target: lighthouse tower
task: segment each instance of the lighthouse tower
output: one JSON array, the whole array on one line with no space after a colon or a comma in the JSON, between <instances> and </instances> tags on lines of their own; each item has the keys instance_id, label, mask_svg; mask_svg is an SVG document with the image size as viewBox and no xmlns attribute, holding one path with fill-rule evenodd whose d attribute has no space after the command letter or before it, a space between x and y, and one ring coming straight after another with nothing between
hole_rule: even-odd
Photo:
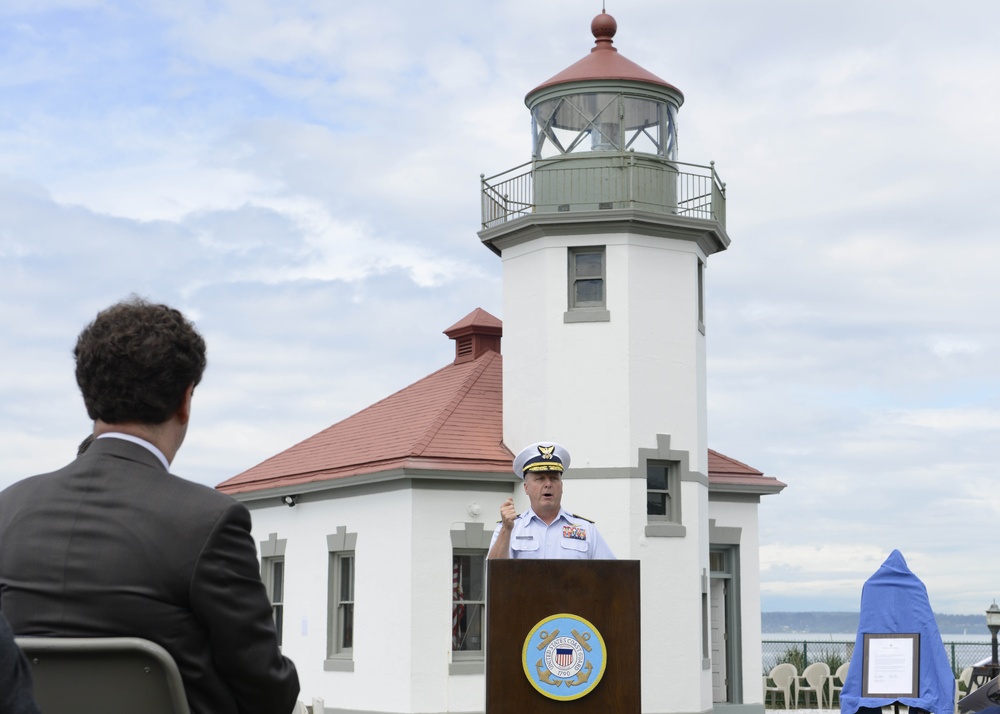
<instances>
[{"instance_id":1,"label":"lighthouse tower","mask_svg":"<svg viewBox=\"0 0 1000 714\"><path fill-rule=\"evenodd\" d=\"M616 20L602 11L590 25L596 44L587 56L530 91L524 100L532 116L531 162L483 180L482 242L503 259L503 439L512 452L544 438L563 443L572 456L563 503L569 510L596 521L618 558L641 560L643 712L703 712L711 709L718 682L742 673L719 671L711 650L724 611L710 595L710 530L706 401L705 274L709 257L730 245L725 226L725 189L713 167L679 162L677 113L684 99L680 90L621 55L614 46Z\"/></svg>"}]
</instances>

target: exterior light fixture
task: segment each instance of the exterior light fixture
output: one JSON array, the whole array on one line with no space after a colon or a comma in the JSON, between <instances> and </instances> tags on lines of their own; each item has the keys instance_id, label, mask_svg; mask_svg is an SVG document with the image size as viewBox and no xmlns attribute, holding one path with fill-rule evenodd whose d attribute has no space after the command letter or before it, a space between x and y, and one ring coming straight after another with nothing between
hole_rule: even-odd
<instances>
[{"instance_id":1,"label":"exterior light fixture","mask_svg":"<svg viewBox=\"0 0 1000 714\"><path fill-rule=\"evenodd\" d=\"M991 633L991 655L992 653L991 665L994 669L999 666L998 661L998 631L1000 631L1000 609L994 599L994 601L986 612L986 624Z\"/></svg>"},{"instance_id":2,"label":"exterior light fixture","mask_svg":"<svg viewBox=\"0 0 1000 714\"><path fill-rule=\"evenodd\" d=\"M297 502L297 496L293 495L287 495L281 498L284 504L290 507L294 507ZM998 616L1000 616L1000 608L997 611ZM995 641L995 635L994 638Z\"/></svg>"}]
</instances>

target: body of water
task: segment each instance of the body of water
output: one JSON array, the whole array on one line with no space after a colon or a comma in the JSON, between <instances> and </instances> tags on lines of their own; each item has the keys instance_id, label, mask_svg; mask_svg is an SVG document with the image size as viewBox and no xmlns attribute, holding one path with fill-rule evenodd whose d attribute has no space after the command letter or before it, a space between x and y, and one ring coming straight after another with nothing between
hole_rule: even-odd
<instances>
[{"instance_id":1,"label":"body of water","mask_svg":"<svg viewBox=\"0 0 1000 714\"><path fill-rule=\"evenodd\" d=\"M856 638L856 633L823 633L801 632L781 632L779 633L762 633L762 641L767 642L798 642L803 641L820 643L825 642L854 642ZM991 645L991 639L989 634L941 634L942 640L947 643L970 643Z\"/></svg>"}]
</instances>

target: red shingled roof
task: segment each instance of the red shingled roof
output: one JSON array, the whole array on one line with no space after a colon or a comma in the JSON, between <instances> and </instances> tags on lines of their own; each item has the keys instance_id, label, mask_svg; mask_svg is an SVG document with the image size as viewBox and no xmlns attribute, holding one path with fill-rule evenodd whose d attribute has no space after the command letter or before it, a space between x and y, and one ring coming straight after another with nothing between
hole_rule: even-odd
<instances>
[{"instance_id":1,"label":"red shingled roof","mask_svg":"<svg viewBox=\"0 0 1000 714\"><path fill-rule=\"evenodd\" d=\"M763 493L777 493L787 485L771 477L765 477L763 473L746 464L708 448L709 487L714 490L740 491L747 490Z\"/></svg>"},{"instance_id":2,"label":"red shingled roof","mask_svg":"<svg viewBox=\"0 0 1000 714\"><path fill-rule=\"evenodd\" d=\"M304 484L404 468L480 472L510 472L513 456L502 443L502 358L496 350L484 350L474 360L451 364L219 485L218 490L231 494ZM475 330L479 326L492 335L499 333L500 320L484 311L478 310L454 326Z\"/></svg>"},{"instance_id":3,"label":"red shingled roof","mask_svg":"<svg viewBox=\"0 0 1000 714\"><path fill-rule=\"evenodd\" d=\"M232 494L291 487L401 469L409 469L511 474L513 455L502 442L502 358L498 351L502 324L497 318L478 308L444 332L456 341L456 361L430 375L217 486L220 491ZM777 493L785 485L744 464L709 449L709 487L760 493ZM470 352L469 337L475 350Z\"/></svg>"}]
</instances>

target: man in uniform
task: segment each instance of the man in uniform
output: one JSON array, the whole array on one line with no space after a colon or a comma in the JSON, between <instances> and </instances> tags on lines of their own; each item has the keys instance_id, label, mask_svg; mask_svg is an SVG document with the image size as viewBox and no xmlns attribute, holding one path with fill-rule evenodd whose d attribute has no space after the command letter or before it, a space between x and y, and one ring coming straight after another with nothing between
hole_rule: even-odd
<instances>
[{"instance_id":1,"label":"man in uniform","mask_svg":"<svg viewBox=\"0 0 1000 714\"><path fill-rule=\"evenodd\" d=\"M570 463L570 456L566 449L553 442L538 442L523 449L514 460L514 472L523 479L523 486L530 503L529 509L518 516L511 497L500 508L501 521L494 532L488 558L616 559L593 522L570 513L561 507L563 485L561 476Z\"/></svg>"}]
</instances>

